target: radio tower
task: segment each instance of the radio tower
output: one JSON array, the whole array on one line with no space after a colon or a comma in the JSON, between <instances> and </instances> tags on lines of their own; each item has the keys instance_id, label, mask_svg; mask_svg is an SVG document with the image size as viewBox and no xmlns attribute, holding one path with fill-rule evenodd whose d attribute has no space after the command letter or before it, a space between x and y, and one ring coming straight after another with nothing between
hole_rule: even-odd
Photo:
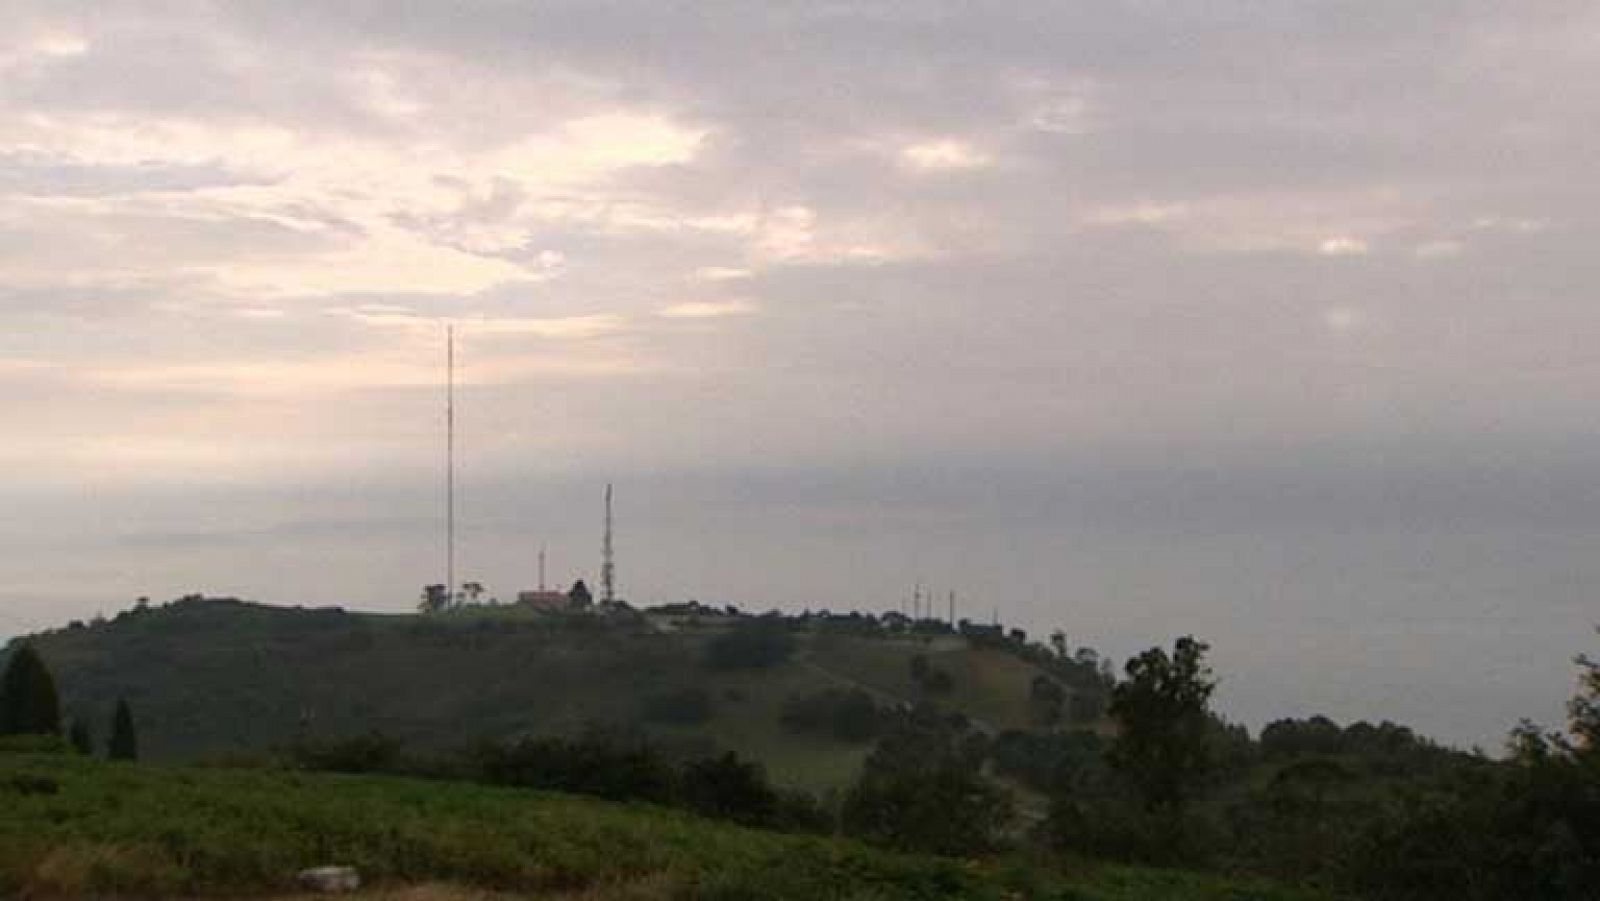
<instances>
[{"instance_id":1,"label":"radio tower","mask_svg":"<svg viewBox=\"0 0 1600 901\"><path fill-rule=\"evenodd\" d=\"M446 516L446 595L447 603L454 598L455 586L455 425L454 402L454 324L447 326L446 422L447 429Z\"/></svg>"},{"instance_id":2,"label":"radio tower","mask_svg":"<svg viewBox=\"0 0 1600 901\"><path fill-rule=\"evenodd\" d=\"M605 492L605 514L602 553L602 601L608 604L615 600L614 587L614 565L612 503L613 487L608 482Z\"/></svg>"}]
</instances>

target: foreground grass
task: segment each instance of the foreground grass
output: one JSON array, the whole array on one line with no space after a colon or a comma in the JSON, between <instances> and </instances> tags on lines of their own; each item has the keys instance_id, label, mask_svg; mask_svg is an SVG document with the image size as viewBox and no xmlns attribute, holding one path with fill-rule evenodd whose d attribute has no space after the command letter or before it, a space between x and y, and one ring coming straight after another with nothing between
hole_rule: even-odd
<instances>
[{"instance_id":1,"label":"foreground grass","mask_svg":"<svg viewBox=\"0 0 1600 901\"><path fill-rule=\"evenodd\" d=\"M0 896L218 896L291 894L293 874L304 867L333 863L355 866L378 890L369 898L454 899L527 896L616 901L623 899L959 899L1052 898L1103 901L1186 899L1289 901L1313 896L1178 873L1114 867L1087 867L1063 874L1015 863L960 862L891 854L842 840L754 831L706 821L673 811L511 789L391 778L111 764L65 755L0 753Z\"/></svg>"}]
</instances>

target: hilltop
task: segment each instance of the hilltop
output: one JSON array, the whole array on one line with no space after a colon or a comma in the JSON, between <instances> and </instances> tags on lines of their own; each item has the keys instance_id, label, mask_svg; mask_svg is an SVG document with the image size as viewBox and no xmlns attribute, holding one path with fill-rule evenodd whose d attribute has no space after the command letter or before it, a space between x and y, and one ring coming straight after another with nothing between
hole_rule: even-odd
<instances>
[{"instance_id":1,"label":"hilltop","mask_svg":"<svg viewBox=\"0 0 1600 901\"><path fill-rule=\"evenodd\" d=\"M940 623L885 622L859 615L761 618L690 604L642 612L541 612L518 606L468 608L430 615L387 615L191 597L161 606L141 607L93 624L78 623L29 638L57 675L68 715L103 723L109 703L125 696L138 712L144 751L154 759L191 760L270 749L301 738L326 739L379 732L422 750L448 750L480 738L497 740L534 735L570 735L595 726L639 732L666 748L697 754L725 748L765 763L775 781L816 791L840 789L853 779L872 742L784 725L784 712L798 700L827 692L860 691L884 708L931 702L991 733L1037 725L1036 682L1061 685L1060 711L1078 692L1041 666L1041 648L990 627L967 627L964 635ZM714 666L710 649L720 636L763 621L782 629L792 644L766 665ZM1086 725L1095 726L1099 707L1088 697L1072 711Z\"/></svg>"}]
</instances>

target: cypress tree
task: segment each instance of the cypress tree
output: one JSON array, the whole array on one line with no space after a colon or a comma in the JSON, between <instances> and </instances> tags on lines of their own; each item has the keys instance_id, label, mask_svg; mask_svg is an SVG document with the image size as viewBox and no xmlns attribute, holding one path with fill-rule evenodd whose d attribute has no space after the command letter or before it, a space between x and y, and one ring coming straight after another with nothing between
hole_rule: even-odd
<instances>
[{"instance_id":1,"label":"cypress tree","mask_svg":"<svg viewBox=\"0 0 1600 901\"><path fill-rule=\"evenodd\" d=\"M93 739L91 729L87 721L80 717L74 717L68 732L69 741L75 751L83 755L88 756L93 754Z\"/></svg>"},{"instance_id":2,"label":"cypress tree","mask_svg":"<svg viewBox=\"0 0 1600 901\"><path fill-rule=\"evenodd\" d=\"M29 645L24 645L13 654L4 674L0 679L0 735L60 735L61 723L59 700L54 680L37 652Z\"/></svg>"},{"instance_id":3,"label":"cypress tree","mask_svg":"<svg viewBox=\"0 0 1600 901\"><path fill-rule=\"evenodd\" d=\"M111 733L108 744L108 758L115 760L136 760L138 755L136 734L133 717L125 699L119 699L114 715Z\"/></svg>"}]
</instances>

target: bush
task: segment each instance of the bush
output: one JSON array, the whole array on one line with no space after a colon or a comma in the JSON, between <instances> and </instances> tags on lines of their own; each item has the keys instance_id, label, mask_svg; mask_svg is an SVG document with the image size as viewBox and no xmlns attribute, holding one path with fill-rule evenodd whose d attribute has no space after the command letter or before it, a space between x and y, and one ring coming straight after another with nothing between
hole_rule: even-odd
<instances>
[{"instance_id":1,"label":"bush","mask_svg":"<svg viewBox=\"0 0 1600 901\"><path fill-rule=\"evenodd\" d=\"M786 662L795 649L795 639L782 619L773 615L743 622L707 642L706 661L711 668L724 670L768 668Z\"/></svg>"},{"instance_id":2,"label":"bush","mask_svg":"<svg viewBox=\"0 0 1600 901\"><path fill-rule=\"evenodd\" d=\"M600 735L591 735L575 740L556 738L525 739L509 745L489 744L481 746L476 753L479 776L489 783L579 793L615 800L641 800L670 804L674 795L674 774L671 767L656 749L642 742L627 742Z\"/></svg>"},{"instance_id":3,"label":"bush","mask_svg":"<svg viewBox=\"0 0 1600 901\"><path fill-rule=\"evenodd\" d=\"M734 753L728 752L718 757L708 758L686 764L682 776L682 799L687 808L704 816L731 820L753 826L770 825L774 819L778 806L778 796L768 783L764 770L757 764L740 760Z\"/></svg>"},{"instance_id":4,"label":"bush","mask_svg":"<svg viewBox=\"0 0 1600 901\"><path fill-rule=\"evenodd\" d=\"M968 733L954 722L922 709L904 718L881 740L864 765L861 777L846 797L841 814L843 830L853 836L902 851L968 856L996 848L1012 815L1011 797L981 775L984 749L981 737Z\"/></svg>"},{"instance_id":5,"label":"bush","mask_svg":"<svg viewBox=\"0 0 1600 901\"><path fill-rule=\"evenodd\" d=\"M674 725L698 725L706 722L711 718L713 710L711 694L703 687L685 687L648 696L641 702L639 714L641 719L647 722Z\"/></svg>"},{"instance_id":6,"label":"bush","mask_svg":"<svg viewBox=\"0 0 1600 901\"><path fill-rule=\"evenodd\" d=\"M861 689L826 689L818 692L790 697L783 706L782 721L785 726L795 732L827 735L847 742L862 742L874 738L881 730L883 713L871 696Z\"/></svg>"},{"instance_id":7,"label":"bush","mask_svg":"<svg viewBox=\"0 0 1600 901\"><path fill-rule=\"evenodd\" d=\"M323 741L301 740L289 746L284 753L291 766L304 769L357 774L366 773L394 772L399 771L403 748L402 742L375 731L364 735Z\"/></svg>"}]
</instances>

